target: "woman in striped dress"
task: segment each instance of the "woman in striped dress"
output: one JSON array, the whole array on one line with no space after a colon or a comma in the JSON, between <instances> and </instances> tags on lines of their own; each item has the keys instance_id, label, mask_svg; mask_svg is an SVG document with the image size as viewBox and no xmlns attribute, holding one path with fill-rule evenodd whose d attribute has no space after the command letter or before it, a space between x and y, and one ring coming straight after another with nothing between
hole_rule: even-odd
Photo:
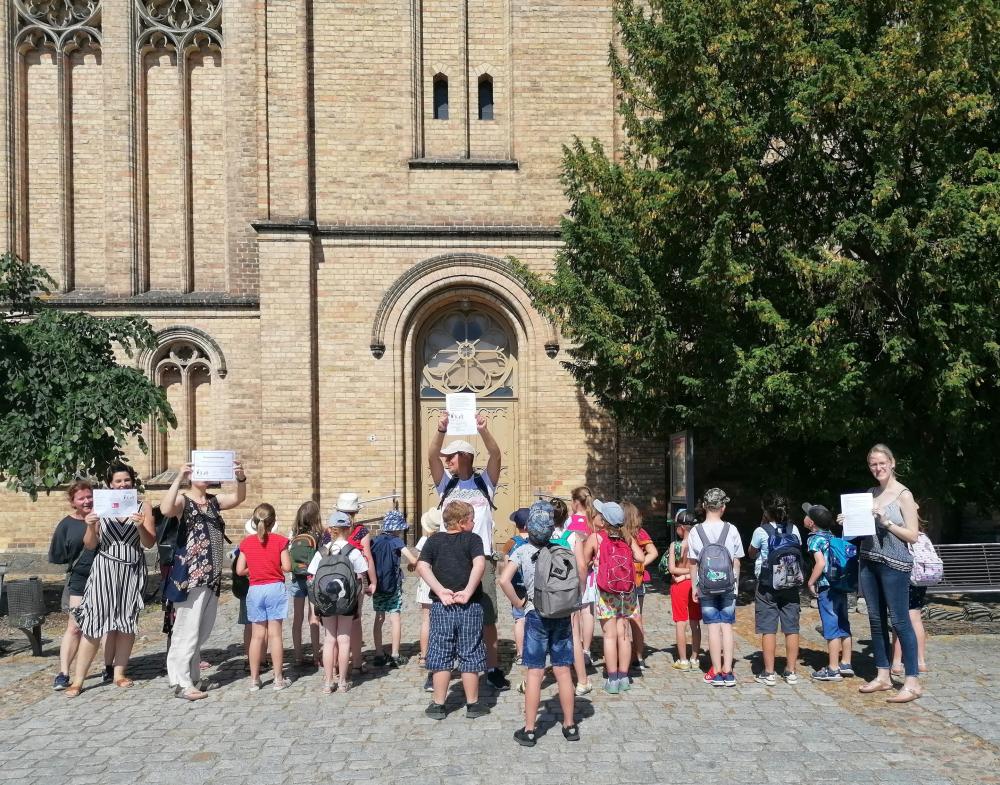
<instances>
[{"instance_id":1,"label":"woman in striped dress","mask_svg":"<svg viewBox=\"0 0 1000 785\"><path fill-rule=\"evenodd\" d=\"M142 550L155 544L155 527L150 506L140 504L139 512L128 518L98 518L92 513L86 520L85 547L93 548L100 544L80 606L73 612L82 634L73 683L65 693L69 697L76 697L80 692L102 637L106 636L105 647L114 651L114 684L119 687L130 687L134 683L125 674L135 637L138 616L143 606L142 595L146 578L146 566ZM115 464L108 469L107 478L109 488L116 490L135 488L135 471L125 464Z\"/></svg>"}]
</instances>

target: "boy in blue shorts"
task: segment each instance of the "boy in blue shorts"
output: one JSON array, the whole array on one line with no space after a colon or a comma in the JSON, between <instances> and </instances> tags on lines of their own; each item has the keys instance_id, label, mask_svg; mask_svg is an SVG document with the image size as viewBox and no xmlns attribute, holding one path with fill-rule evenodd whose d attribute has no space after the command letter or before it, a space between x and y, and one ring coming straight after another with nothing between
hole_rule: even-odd
<instances>
[{"instance_id":1,"label":"boy in blue shorts","mask_svg":"<svg viewBox=\"0 0 1000 785\"><path fill-rule=\"evenodd\" d=\"M807 542L807 550L815 556L815 564L807 584L812 594L816 597L824 635L828 648L829 662L827 666L811 673L813 679L827 681L841 681L843 677L855 675L851 664L852 642L846 593L830 586L826 569L832 535L830 530L834 520L831 512L824 506L805 503L802 508L806 514L803 526L812 533Z\"/></svg>"},{"instance_id":2,"label":"boy in blue shorts","mask_svg":"<svg viewBox=\"0 0 1000 785\"><path fill-rule=\"evenodd\" d=\"M571 670L574 664L574 646L571 614L561 618L542 617L534 607L536 558L540 550L549 546L555 527L552 506L549 502L536 502L530 509L527 525L528 542L513 552L499 580L499 585L513 607L522 609L525 613L525 634L523 650L523 663L527 670L525 693L525 726L514 734L515 740L523 746L535 746L537 739L535 728L540 701L541 687L548 656L558 685L559 700L562 711L562 733L567 740L576 741L580 739L579 729L574 720L574 702L575 694ZM524 596L519 596L513 585L513 579L519 569L525 586ZM554 543L565 547L565 539ZM581 596L584 586L581 580L580 588Z\"/></svg>"},{"instance_id":3,"label":"boy in blue shorts","mask_svg":"<svg viewBox=\"0 0 1000 785\"><path fill-rule=\"evenodd\" d=\"M483 635L483 607L480 602L482 576L485 570L485 561L482 539L473 533L474 511L469 503L453 500L445 506L442 515L446 530L433 533L421 551L417 568L419 576L429 585L431 603L430 626L426 667L433 675L433 700L424 713L438 721L446 716L445 701L452 669L457 658L466 699L466 716L472 718L489 714L489 708L479 703L479 673L486 670L486 651Z\"/></svg>"}]
</instances>

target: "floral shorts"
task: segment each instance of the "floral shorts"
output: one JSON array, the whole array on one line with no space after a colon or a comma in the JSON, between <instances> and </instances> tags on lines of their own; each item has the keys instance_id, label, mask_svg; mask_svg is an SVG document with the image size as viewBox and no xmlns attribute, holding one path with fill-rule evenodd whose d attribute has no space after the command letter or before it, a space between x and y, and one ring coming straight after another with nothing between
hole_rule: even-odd
<instances>
[{"instance_id":1,"label":"floral shorts","mask_svg":"<svg viewBox=\"0 0 1000 785\"><path fill-rule=\"evenodd\" d=\"M638 604L635 590L625 594L611 593L598 589L595 612L596 617L599 621L615 618L634 618L638 616Z\"/></svg>"}]
</instances>

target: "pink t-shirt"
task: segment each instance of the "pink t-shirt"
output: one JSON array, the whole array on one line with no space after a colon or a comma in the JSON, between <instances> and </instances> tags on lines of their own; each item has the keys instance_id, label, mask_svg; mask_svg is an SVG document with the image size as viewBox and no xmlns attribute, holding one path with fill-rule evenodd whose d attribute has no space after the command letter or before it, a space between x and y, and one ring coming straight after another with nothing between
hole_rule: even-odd
<instances>
[{"instance_id":1,"label":"pink t-shirt","mask_svg":"<svg viewBox=\"0 0 1000 785\"><path fill-rule=\"evenodd\" d=\"M250 586L263 585L275 583L284 583L284 573L281 568L281 554L288 546L288 539L280 535L272 533L267 536L266 544L262 546L257 536L253 535L246 537L239 545L240 553L245 557L249 570Z\"/></svg>"},{"instance_id":2,"label":"pink t-shirt","mask_svg":"<svg viewBox=\"0 0 1000 785\"><path fill-rule=\"evenodd\" d=\"M585 537L591 533L588 526L586 516L581 513L577 513L571 515L569 524L565 528L569 531L581 533Z\"/></svg>"}]
</instances>

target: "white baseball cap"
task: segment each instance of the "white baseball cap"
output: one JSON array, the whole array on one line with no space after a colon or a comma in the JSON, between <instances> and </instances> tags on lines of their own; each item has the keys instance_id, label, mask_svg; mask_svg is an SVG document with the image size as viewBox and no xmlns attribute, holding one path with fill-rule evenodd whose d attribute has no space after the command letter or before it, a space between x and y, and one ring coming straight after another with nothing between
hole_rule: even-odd
<instances>
[{"instance_id":1,"label":"white baseball cap","mask_svg":"<svg viewBox=\"0 0 1000 785\"><path fill-rule=\"evenodd\" d=\"M465 453L475 456L475 449L469 442L462 440L456 440L441 448L440 455L445 456L449 456L458 453Z\"/></svg>"}]
</instances>

